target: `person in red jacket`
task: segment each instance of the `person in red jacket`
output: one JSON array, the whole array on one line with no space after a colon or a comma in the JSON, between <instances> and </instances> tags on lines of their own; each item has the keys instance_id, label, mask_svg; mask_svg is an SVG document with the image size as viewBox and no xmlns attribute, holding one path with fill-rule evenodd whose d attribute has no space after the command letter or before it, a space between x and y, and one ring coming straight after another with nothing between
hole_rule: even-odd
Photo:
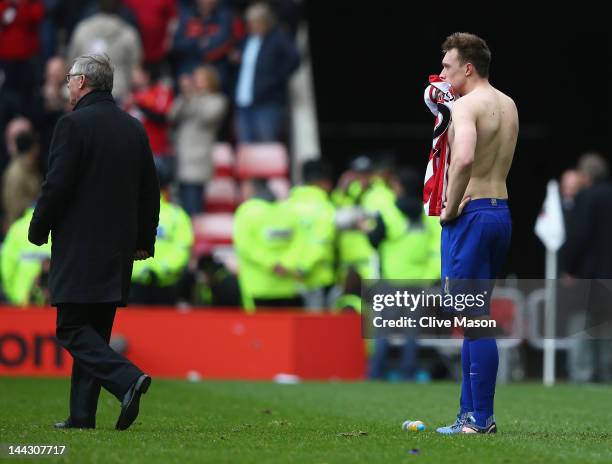
<instances>
[{"instance_id":1,"label":"person in red jacket","mask_svg":"<svg viewBox=\"0 0 612 464\"><path fill-rule=\"evenodd\" d=\"M132 74L132 82L133 90L127 99L125 106L126 111L141 121L147 133L152 151L155 157L156 165L168 175L173 174L174 159L169 138L169 123L167 119L167 115L173 102L173 93L171 88L160 80L159 69L155 64L146 64L141 67L137 67Z\"/></svg>"},{"instance_id":2,"label":"person in red jacket","mask_svg":"<svg viewBox=\"0 0 612 464\"><path fill-rule=\"evenodd\" d=\"M6 88L15 92L19 97L22 112L30 113L30 97L36 84L35 59L40 50L39 27L43 19L44 9L42 0L0 0L0 70L4 75Z\"/></svg>"},{"instance_id":3,"label":"person in red jacket","mask_svg":"<svg viewBox=\"0 0 612 464\"><path fill-rule=\"evenodd\" d=\"M178 14L177 7L177 2L174 0L124 0L124 3L132 9L136 15L143 44L144 54L144 62L148 64L158 64L165 59L170 47L171 40L171 36L175 29Z\"/></svg>"}]
</instances>

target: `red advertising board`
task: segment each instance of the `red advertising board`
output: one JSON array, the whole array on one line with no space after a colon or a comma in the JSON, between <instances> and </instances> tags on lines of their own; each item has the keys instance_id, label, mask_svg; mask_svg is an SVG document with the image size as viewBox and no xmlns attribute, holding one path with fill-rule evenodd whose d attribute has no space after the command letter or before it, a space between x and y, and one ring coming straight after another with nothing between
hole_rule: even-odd
<instances>
[{"instance_id":1,"label":"red advertising board","mask_svg":"<svg viewBox=\"0 0 612 464\"><path fill-rule=\"evenodd\" d=\"M128 344L125 355L146 372L156 377L183 378L191 374L199 376L203 379L271 379L278 374L292 374L304 379L334 379L353 380L363 378L365 371L365 355L359 316L355 314L312 314L288 311L258 312L251 315L232 310L208 309L183 311L172 308L132 307L118 310L112 336L122 336ZM20 309L0 307L0 376L65 376L70 374L72 361L70 355L58 345L54 337L56 312L52 309Z\"/></svg>"}]
</instances>

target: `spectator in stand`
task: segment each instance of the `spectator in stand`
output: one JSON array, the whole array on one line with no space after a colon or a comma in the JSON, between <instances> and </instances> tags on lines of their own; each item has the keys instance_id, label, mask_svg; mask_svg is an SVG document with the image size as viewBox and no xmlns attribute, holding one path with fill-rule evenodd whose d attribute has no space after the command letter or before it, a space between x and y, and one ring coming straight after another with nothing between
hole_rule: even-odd
<instances>
[{"instance_id":1,"label":"spectator in stand","mask_svg":"<svg viewBox=\"0 0 612 464\"><path fill-rule=\"evenodd\" d=\"M567 169L561 175L559 188L561 196L562 212L566 232L570 226L570 221L574 208L576 197L581 190L585 187L585 177L576 169ZM559 267L558 271L560 276L567 274L566 263L566 242L561 247L559 251ZM564 280L565 284L568 281Z\"/></svg>"},{"instance_id":2,"label":"spectator in stand","mask_svg":"<svg viewBox=\"0 0 612 464\"><path fill-rule=\"evenodd\" d=\"M151 65L159 65L164 59L169 51L172 36L177 24L177 2L174 0L124 0L126 5L130 7L137 17L143 45L144 53L144 63Z\"/></svg>"},{"instance_id":3,"label":"spectator in stand","mask_svg":"<svg viewBox=\"0 0 612 464\"><path fill-rule=\"evenodd\" d=\"M174 37L173 48L177 62L177 74L180 75L191 72L198 66L205 63L214 66L218 71L222 85L225 85L228 74L228 56L234 46L233 23L233 12L218 0L195 0L195 7L181 6L178 28Z\"/></svg>"},{"instance_id":4,"label":"spectator in stand","mask_svg":"<svg viewBox=\"0 0 612 464\"><path fill-rule=\"evenodd\" d=\"M96 13L98 0L44 0L47 2L59 2L59 7L49 9L45 5L45 15L49 11L55 20L56 27L62 30L64 34L65 41L69 43L76 28L83 19Z\"/></svg>"},{"instance_id":5,"label":"spectator in stand","mask_svg":"<svg viewBox=\"0 0 612 464\"><path fill-rule=\"evenodd\" d=\"M612 185L608 177L609 170L607 161L599 153L585 153L578 161L578 172L582 179L582 189L577 193L572 211L569 218L564 249L564 258L567 272L573 276L586 279L612 279L612 243L609 239L612 234L612 210L608 207L612 201Z\"/></svg>"},{"instance_id":6,"label":"spectator in stand","mask_svg":"<svg viewBox=\"0 0 612 464\"><path fill-rule=\"evenodd\" d=\"M40 135L40 145L39 168L44 175L47 169L47 155L53 133L54 128L58 120L65 112L70 110L70 105L68 99L68 90L66 84L66 69L65 60L61 57L57 56L47 60L45 71L45 80L36 98L36 105L35 124Z\"/></svg>"},{"instance_id":7,"label":"spectator in stand","mask_svg":"<svg viewBox=\"0 0 612 464\"><path fill-rule=\"evenodd\" d=\"M574 206L575 198L578 193L584 186L584 180L581 174L575 169L567 169L562 174L560 182L560 191L562 202L562 206L565 224L567 224L568 217Z\"/></svg>"},{"instance_id":8,"label":"spectator in stand","mask_svg":"<svg viewBox=\"0 0 612 464\"><path fill-rule=\"evenodd\" d=\"M44 15L40 27L40 33L41 51L40 56L44 64L55 54L58 46L57 40L59 25L61 22L60 16L61 12L61 0L43 0Z\"/></svg>"},{"instance_id":9,"label":"spectator in stand","mask_svg":"<svg viewBox=\"0 0 612 464\"><path fill-rule=\"evenodd\" d=\"M562 282L570 289L565 291L569 298L558 299L562 305L570 298L577 293L572 284L576 285L575 278L582 279L588 283L588 298L582 298L577 304L585 308L584 331L585 337L577 341L568 354L568 368L570 377L574 380L611 382L612 378L612 365L609 354L612 348L609 338L610 304L610 292L609 283L612 278L612 211L609 206L612 202L612 183L609 178L609 168L607 160L599 153L586 153L581 156L578 162L577 170L580 176L582 189L576 194L573 207L567 222L566 241L560 252L560 267L563 271Z\"/></svg>"},{"instance_id":10,"label":"spectator in stand","mask_svg":"<svg viewBox=\"0 0 612 464\"><path fill-rule=\"evenodd\" d=\"M248 8L246 15L249 32L242 54L241 63L236 90L237 118L237 130L239 142L259 142L278 141L280 137L283 112L286 96L286 88L290 76L299 64L298 52L291 38L275 26L271 11L267 4L257 3Z\"/></svg>"},{"instance_id":11,"label":"spectator in stand","mask_svg":"<svg viewBox=\"0 0 612 464\"><path fill-rule=\"evenodd\" d=\"M18 116L10 121L7 125L5 131L6 150L8 157L6 164L17 155L17 147L16 140L18 135L23 132L33 130L33 126L30 120L22 116Z\"/></svg>"},{"instance_id":12,"label":"spectator in stand","mask_svg":"<svg viewBox=\"0 0 612 464\"><path fill-rule=\"evenodd\" d=\"M142 56L142 49L140 39L137 30L122 19L119 15L120 0L99 0L99 12L84 20L77 26L69 46L68 59L72 61L81 55L94 54L108 54L114 65L114 72L113 95L116 99L121 100L129 93L132 72L136 66L140 64Z\"/></svg>"},{"instance_id":13,"label":"spectator in stand","mask_svg":"<svg viewBox=\"0 0 612 464\"><path fill-rule=\"evenodd\" d=\"M160 81L159 67L153 64L149 64L135 69L132 76L133 92L126 100L125 110L141 121L147 132L152 152L159 170L172 178L174 170L174 161L169 139L169 129L168 116L173 100L173 94L171 89Z\"/></svg>"},{"instance_id":14,"label":"spectator in stand","mask_svg":"<svg viewBox=\"0 0 612 464\"><path fill-rule=\"evenodd\" d=\"M5 86L15 92L18 96L21 109L25 114L30 114L32 104L31 99L32 92L37 84L36 77L38 75L36 58L40 50L39 28L43 18L44 9L42 0L0 0L0 69L4 71L5 77Z\"/></svg>"},{"instance_id":15,"label":"spectator in stand","mask_svg":"<svg viewBox=\"0 0 612 464\"><path fill-rule=\"evenodd\" d=\"M49 59L46 64L45 75L45 81L42 88L42 93L44 100L44 110L50 112L58 112L63 113L69 109L68 104L68 92L66 84L66 66L65 61L60 55Z\"/></svg>"},{"instance_id":16,"label":"spectator in stand","mask_svg":"<svg viewBox=\"0 0 612 464\"><path fill-rule=\"evenodd\" d=\"M125 4L124 0L119 0L116 12L125 22L132 26L135 30L140 31L138 19L134 11L130 7ZM86 0L88 4L82 10L81 19L88 18L101 12L102 11L99 0Z\"/></svg>"},{"instance_id":17,"label":"spectator in stand","mask_svg":"<svg viewBox=\"0 0 612 464\"><path fill-rule=\"evenodd\" d=\"M2 196L5 218L3 230L6 231L32 205L39 195L42 179L38 169L38 162L39 148L33 131L21 131L16 138L16 155L11 161L3 176L2 189Z\"/></svg>"},{"instance_id":18,"label":"spectator in stand","mask_svg":"<svg viewBox=\"0 0 612 464\"><path fill-rule=\"evenodd\" d=\"M3 172L9 158L8 156L7 147L5 136L9 123L20 114L20 109L19 100L17 94L4 86L4 81L5 75L2 69L0 69L0 172Z\"/></svg>"},{"instance_id":19,"label":"spectator in stand","mask_svg":"<svg viewBox=\"0 0 612 464\"><path fill-rule=\"evenodd\" d=\"M292 36L295 37L301 16L302 16L302 9L303 5L301 0L265 0L272 10L277 20L279 27ZM226 0L226 4L235 10L244 11L254 2L251 0Z\"/></svg>"},{"instance_id":20,"label":"spectator in stand","mask_svg":"<svg viewBox=\"0 0 612 464\"><path fill-rule=\"evenodd\" d=\"M191 216L203 210L205 183L210 179L212 172L212 148L217 139L217 133L227 110L227 101L225 96L219 92L220 84L217 72L210 66L200 66L194 71L192 76L182 75L179 81L181 95L176 99L170 111L169 118L176 128L177 152L177 177L179 184L179 193L182 206Z\"/></svg>"},{"instance_id":21,"label":"spectator in stand","mask_svg":"<svg viewBox=\"0 0 612 464\"><path fill-rule=\"evenodd\" d=\"M97 0L42 0L44 7L44 16L40 28L41 54L42 63L46 62L52 57L62 52L64 43L69 42L73 32L78 23L86 17L95 13L97 9Z\"/></svg>"}]
</instances>

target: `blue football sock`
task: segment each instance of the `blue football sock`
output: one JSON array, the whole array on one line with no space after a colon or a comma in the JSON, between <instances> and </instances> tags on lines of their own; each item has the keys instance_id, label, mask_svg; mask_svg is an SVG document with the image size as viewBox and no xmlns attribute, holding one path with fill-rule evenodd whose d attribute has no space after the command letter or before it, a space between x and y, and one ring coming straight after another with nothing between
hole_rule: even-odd
<instances>
[{"instance_id":1,"label":"blue football sock","mask_svg":"<svg viewBox=\"0 0 612 464\"><path fill-rule=\"evenodd\" d=\"M497 346L495 339L491 338L485 338L483 339L475 339L469 341L470 362L470 373L472 397L472 401L474 408L474 417L478 426L485 427L488 418L493 415L493 410L495 389L499 358Z\"/></svg>"},{"instance_id":2,"label":"blue football sock","mask_svg":"<svg viewBox=\"0 0 612 464\"><path fill-rule=\"evenodd\" d=\"M468 338L464 338L461 353L462 379L460 401L460 414L468 412L473 412L472 394L470 372L470 350L469 345L470 341Z\"/></svg>"}]
</instances>

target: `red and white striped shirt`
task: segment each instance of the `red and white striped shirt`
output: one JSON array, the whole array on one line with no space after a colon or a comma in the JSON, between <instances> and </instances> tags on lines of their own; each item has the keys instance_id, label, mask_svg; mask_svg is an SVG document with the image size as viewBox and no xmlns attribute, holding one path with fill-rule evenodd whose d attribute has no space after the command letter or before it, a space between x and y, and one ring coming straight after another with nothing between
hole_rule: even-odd
<instances>
[{"instance_id":1,"label":"red and white striped shirt","mask_svg":"<svg viewBox=\"0 0 612 464\"><path fill-rule=\"evenodd\" d=\"M428 78L430 83L425 90L424 99L427 106L436 117L433 134L432 146L426 171L424 185L423 202L426 213L430 216L439 216L446 196L448 168L450 164L451 151L448 142L448 128L451 121L451 106L458 96L450 84L444 81L437 75L432 75Z\"/></svg>"}]
</instances>

